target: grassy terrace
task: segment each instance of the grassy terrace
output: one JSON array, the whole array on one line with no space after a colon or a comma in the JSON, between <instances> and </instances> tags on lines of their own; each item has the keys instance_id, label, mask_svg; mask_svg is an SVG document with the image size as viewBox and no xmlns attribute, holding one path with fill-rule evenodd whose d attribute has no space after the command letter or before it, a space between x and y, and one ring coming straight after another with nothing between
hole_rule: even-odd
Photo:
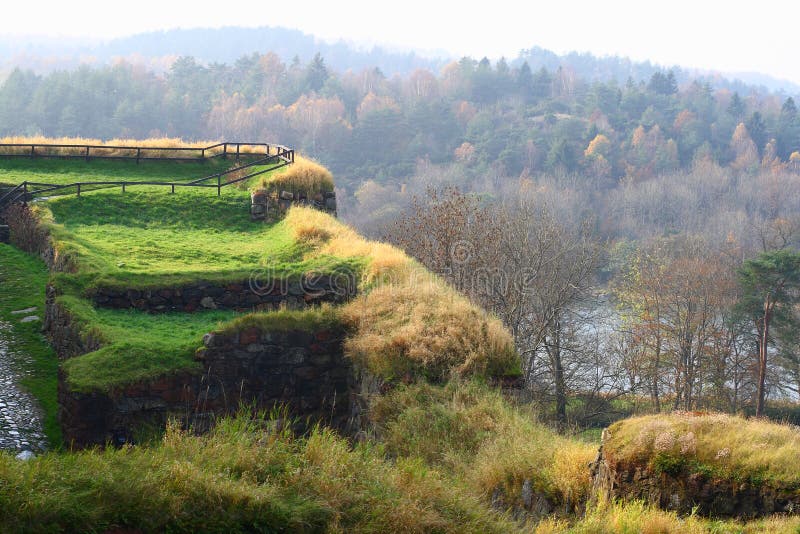
<instances>
[{"instance_id":1,"label":"grassy terrace","mask_svg":"<svg viewBox=\"0 0 800 534\"><path fill-rule=\"evenodd\" d=\"M389 380L412 373L442 380L452 373L505 374L518 372L510 337L497 320L489 317L397 249L384 244L367 241L330 216L309 208L292 208L285 220L275 224L253 223L249 217L249 191L227 187L218 198L215 190L181 189L174 194L165 189L144 186L123 193L117 188L56 197L34 202L34 210L48 231L60 257L67 258L73 272L55 274L52 279L60 293L57 301L72 313L83 334L103 343L101 350L66 361L63 367L71 387L80 391L104 390L174 372L198 370L193 354L205 332L225 328L238 314L224 311L188 314L170 313L155 316L137 312L93 308L90 296L99 287L147 289L178 286L204 281L223 283L246 281L254 270L268 277L293 280L307 273L327 274L348 273L357 278L362 296L347 305L325 312L327 320L347 325L353 333L347 340L346 350L358 363ZM68 181L66 174L92 167L98 173L113 172L114 179L173 179L176 173L208 168L209 164L162 162L130 163L115 161L35 160L17 159L0 163L16 169L14 173L0 174L0 181L16 181L38 175L44 167ZM286 189L313 181L318 167L306 161L253 181L273 181ZM243 320L267 326L291 323L292 312L254 314ZM331 176L325 169L322 189L330 189Z\"/></svg>"},{"instance_id":2,"label":"grassy terrace","mask_svg":"<svg viewBox=\"0 0 800 534\"><path fill-rule=\"evenodd\" d=\"M191 371L200 368L192 357L203 335L240 314L230 311L152 315L133 310L114 310L94 308L88 298L95 287L150 288L180 285L204 280L221 282L246 280L252 271L267 269L276 276L293 279L309 271L328 273L344 269L358 269L360 261L315 254L312 245L295 241L290 228L283 222L273 225L256 224L249 220L246 191L229 190L219 198L204 191L188 190L174 195L158 190L126 193L99 190L79 197L67 196L51 200L37 207L61 253L69 255L78 272L57 274L54 280L62 293L56 301L67 308L80 325L83 332L105 344L99 351L66 361L64 367L72 387L78 391L102 390L178 371Z\"/></svg>"},{"instance_id":3,"label":"grassy terrace","mask_svg":"<svg viewBox=\"0 0 800 534\"><path fill-rule=\"evenodd\" d=\"M153 287L185 283L200 279L213 280L246 280L253 269L267 267L284 276L296 276L317 266L332 269L336 262L334 258L315 258L313 262L306 259L312 247L295 241L286 223L268 225L251 223L248 212L249 198L246 192L233 189L224 190L220 198L209 191L192 189L173 194L163 190L141 190L123 194L111 191L95 192L78 197L67 196L49 201L39 209L62 253L66 253L79 264L79 273L95 279L91 283L109 286L134 287Z\"/></svg>"}]
</instances>

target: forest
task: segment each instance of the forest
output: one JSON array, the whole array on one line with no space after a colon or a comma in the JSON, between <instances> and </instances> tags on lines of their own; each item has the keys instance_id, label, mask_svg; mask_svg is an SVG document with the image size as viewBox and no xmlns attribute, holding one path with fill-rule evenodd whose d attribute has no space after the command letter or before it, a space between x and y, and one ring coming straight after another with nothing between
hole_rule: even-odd
<instances>
[{"instance_id":1,"label":"forest","mask_svg":"<svg viewBox=\"0 0 800 534\"><path fill-rule=\"evenodd\" d=\"M589 56L545 62L542 50L531 50L510 61L463 58L434 71L423 69L387 76L377 67L342 71L331 68L322 55L285 62L274 52L246 55L229 65L180 57L163 73L123 61L107 66L78 68L41 74L18 67L0 86L0 136L74 136L99 139L165 137L266 141L289 145L327 165L336 175L341 217L364 233L394 242L505 322L524 358L528 394L561 425L598 425L625 413L672 408L787 415L787 405L800 396L800 344L797 303L800 291L800 114L792 96L718 77L692 77L686 72L625 64Z\"/></svg>"}]
</instances>

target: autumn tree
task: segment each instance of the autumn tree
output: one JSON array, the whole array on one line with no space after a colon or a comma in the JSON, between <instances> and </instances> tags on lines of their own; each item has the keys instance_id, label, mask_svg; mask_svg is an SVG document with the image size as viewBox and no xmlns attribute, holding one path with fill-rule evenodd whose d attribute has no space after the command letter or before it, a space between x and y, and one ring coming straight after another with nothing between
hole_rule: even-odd
<instances>
[{"instance_id":1,"label":"autumn tree","mask_svg":"<svg viewBox=\"0 0 800 534\"><path fill-rule=\"evenodd\" d=\"M732 168L742 171L753 171L757 168L759 163L758 154L755 144L750 137L744 123L739 123L735 130L731 140L731 150L733 151L735 158L731 165Z\"/></svg>"},{"instance_id":2,"label":"autumn tree","mask_svg":"<svg viewBox=\"0 0 800 534\"><path fill-rule=\"evenodd\" d=\"M501 203L484 203L478 197L447 188L439 192L431 191L423 198L415 200L409 213L398 221L387 237L477 302L497 315L514 335L517 348L524 360L528 385L544 382L554 401L557 421L561 424L566 422L567 399L575 371L596 353L586 349L580 335L583 307L589 294L602 250L592 237L589 224L583 223L573 228L561 224L546 205L528 192L519 189L518 195Z\"/></svg>"},{"instance_id":3,"label":"autumn tree","mask_svg":"<svg viewBox=\"0 0 800 534\"><path fill-rule=\"evenodd\" d=\"M724 369L728 358L727 347L721 340L726 338L726 312L732 304L733 287L731 271L716 253L709 252L707 244L701 240L689 238L657 241L637 253L615 283L615 294L623 309L624 329L641 348L642 362L636 363L657 412L662 408L662 392L670 393L675 408L695 409L701 401L707 374L725 376Z\"/></svg>"}]
</instances>

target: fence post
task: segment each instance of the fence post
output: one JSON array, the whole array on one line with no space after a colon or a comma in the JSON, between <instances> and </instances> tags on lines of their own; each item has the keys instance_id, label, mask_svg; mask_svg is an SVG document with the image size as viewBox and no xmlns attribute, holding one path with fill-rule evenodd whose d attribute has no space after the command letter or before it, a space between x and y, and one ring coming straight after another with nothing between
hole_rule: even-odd
<instances>
[{"instance_id":1,"label":"fence post","mask_svg":"<svg viewBox=\"0 0 800 534\"><path fill-rule=\"evenodd\" d=\"M201 151L201 159L205 159L205 148L202 148Z\"/></svg>"},{"instance_id":2,"label":"fence post","mask_svg":"<svg viewBox=\"0 0 800 534\"><path fill-rule=\"evenodd\" d=\"M174 194L175 192L175 184L171 184L171 193Z\"/></svg>"},{"instance_id":3,"label":"fence post","mask_svg":"<svg viewBox=\"0 0 800 534\"><path fill-rule=\"evenodd\" d=\"M35 158L35 145L31 145L31 154L30 154L32 159Z\"/></svg>"},{"instance_id":4,"label":"fence post","mask_svg":"<svg viewBox=\"0 0 800 534\"><path fill-rule=\"evenodd\" d=\"M227 142L223 144L223 159L227 159L227 146L228 146Z\"/></svg>"},{"instance_id":5,"label":"fence post","mask_svg":"<svg viewBox=\"0 0 800 534\"><path fill-rule=\"evenodd\" d=\"M79 197L81 193L81 185L79 182L77 185L77 196Z\"/></svg>"},{"instance_id":6,"label":"fence post","mask_svg":"<svg viewBox=\"0 0 800 534\"><path fill-rule=\"evenodd\" d=\"M140 161L141 149L140 147L137 147L137 151L136 162L138 165Z\"/></svg>"},{"instance_id":7,"label":"fence post","mask_svg":"<svg viewBox=\"0 0 800 534\"><path fill-rule=\"evenodd\" d=\"M122 192L125 193L126 189L126 183L124 182L122 182Z\"/></svg>"},{"instance_id":8,"label":"fence post","mask_svg":"<svg viewBox=\"0 0 800 534\"><path fill-rule=\"evenodd\" d=\"M218 197L221 196L221 175L219 172L217 175L217 181Z\"/></svg>"},{"instance_id":9,"label":"fence post","mask_svg":"<svg viewBox=\"0 0 800 534\"><path fill-rule=\"evenodd\" d=\"M240 153L240 144L237 143L236 158L237 163L239 161Z\"/></svg>"},{"instance_id":10,"label":"fence post","mask_svg":"<svg viewBox=\"0 0 800 534\"><path fill-rule=\"evenodd\" d=\"M85 158L87 162L90 160L90 148L87 144L85 154Z\"/></svg>"}]
</instances>

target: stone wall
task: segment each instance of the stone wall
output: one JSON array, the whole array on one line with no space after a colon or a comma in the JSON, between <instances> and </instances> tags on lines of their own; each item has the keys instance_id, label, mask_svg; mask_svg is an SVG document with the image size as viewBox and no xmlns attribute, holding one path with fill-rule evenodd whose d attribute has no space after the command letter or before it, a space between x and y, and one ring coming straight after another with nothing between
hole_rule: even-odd
<instances>
[{"instance_id":1,"label":"stone wall","mask_svg":"<svg viewBox=\"0 0 800 534\"><path fill-rule=\"evenodd\" d=\"M299 205L312 207L335 216L337 215L337 205L335 192L321 192L309 195L304 192L274 191L256 190L251 193L251 201L250 212L252 220L264 220L268 222L275 222L281 219L292 205Z\"/></svg>"},{"instance_id":2,"label":"stone wall","mask_svg":"<svg viewBox=\"0 0 800 534\"><path fill-rule=\"evenodd\" d=\"M47 265L52 272L74 272L74 266L68 257L60 253L53 244L48 232L41 224L39 220L27 205L15 204L4 209L3 216L9 228L9 241L18 248L31 254L39 256Z\"/></svg>"},{"instance_id":3,"label":"stone wall","mask_svg":"<svg viewBox=\"0 0 800 534\"><path fill-rule=\"evenodd\" d=\"M680 469L673 472L656 472L651 469L647 460L636 463L617 462L604 453L602 444L597 458L591 465L594 486L595 498L601 495L606 499L641 500L655 506L682 514L696 513L705 516L726 518L730 517L746 520L778 513L796 513L800 508L800 494L794 489L772 487L767 480L757 484L749 481L732 480Z\"/></svg>"},{"instance_id":4,"label":"stone wall","mask_svg":"<svg viewBox=\"0 0 800 534\"><path fill-rule=\"evenodd\" d=\"M181 373L123 387L107 392L83 393L70 391L64 376L60 376L59 386L60 420L65 441L75 447L133 442L137 441L137 433L147 428L162 428L170 418L196 430L206 430L216 416L235 413L242 404L261 411L284 405L300 424L307 420L323 422L345 430L351 415L351 398L356 390L353 371L343 352L344 329L321 329L315 331L247 328L230 334L208 333L196 356L203 370L195 374Z\"/></svg>"},{"instance_id":5,"label":"stone wall","mask_svg":"<svg viewBox=\"0 0 800 534\"><path fill-rule=\"evenodd\" d=\"M76 324L70 313L56 302L56 290L49 284L46 289L45 308L45 316L43 326L43 330L60 359L65 359L95 351L102 347L102 343L93 337L90 332L82 332L80 325Z\"/></svg>"},{"instance_id":6,"label":"stone wall","mask_svg":"<svg viewBox=\"0 0 800 534\"><path fill-rule=\"evenodd\" d=\"M349 361L343 354L344 328L311 331L299 330L277 331L251 327L228 335L210 333L204 337L204 346L196 355L204 364L204 375L208 380L207 389L202 392L203 402L216 403L216 411L233 412L242 402L266 408L281 404L291 407L295 414L329 422L334 426L342 426L349 415L349 400L353 374Z\"/></svg>"},{"instance_id":7,"label":"stone wall","mask_svg":"<svg viewBox=\"0 0 800 534\"><path fill-rule=\"evenodd\" d=\"M155 289L130 289L98 288L92 298L94 306L120 309L131 308L152 313L175 311L193 312L204 309L224 309L240 311L269 311L285 306L292 310L325 302L336 303L344 302L354 297L356 284L354 279L343 275L338 277L320 276L302 279L294 282L276 283L266 288L263 283L252 280L222 284L218 283L201 282L181 287L167 287Z\"/></svg>"}]
</instances>

